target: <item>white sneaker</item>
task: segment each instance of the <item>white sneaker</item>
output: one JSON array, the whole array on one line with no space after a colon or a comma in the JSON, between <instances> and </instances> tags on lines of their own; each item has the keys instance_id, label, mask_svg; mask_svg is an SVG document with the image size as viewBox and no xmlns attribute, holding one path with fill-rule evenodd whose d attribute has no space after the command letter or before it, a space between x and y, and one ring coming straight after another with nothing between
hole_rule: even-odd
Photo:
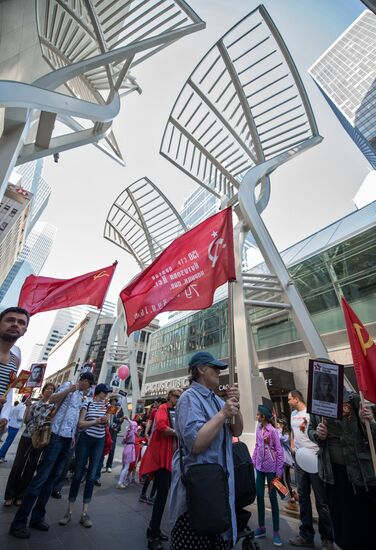
<instances>
[{"instance_id":1,"label":"white sneaker","mask_svg":"<svg viewBox=\"0 0 376 550\"><path fill-rule=\"evenodd\" d=\"M126 485L122 483L118 483L116 487L118 489L125 489L126 487Z\"/></svg>"},{"instance_id":2,"label":"white sneaker","mask_svg":"<svg viewBox=\"0 0 376 550\"><path fill-rule=\"evenodd\" d=\"M111 473L112 471L112 469L110 468L106 468L106 470L104 470L108 473Z\"/></svg>"}]
</instances>

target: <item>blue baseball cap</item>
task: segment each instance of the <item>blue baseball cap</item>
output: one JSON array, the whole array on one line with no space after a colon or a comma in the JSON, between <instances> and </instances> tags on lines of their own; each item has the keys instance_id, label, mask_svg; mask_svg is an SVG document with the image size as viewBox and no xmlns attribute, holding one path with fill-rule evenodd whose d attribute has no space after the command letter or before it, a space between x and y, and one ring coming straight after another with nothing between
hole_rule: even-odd
<instances>
[{"instance_id":1,"label":"blue baseball cap","mask_svg":"<svg viewBox=\"0 0 376 550\"><path fill-rule=\"evenodd\" d=\"M191 369L200 366L211 366L216 367L222 370L226 369L228 366L227 364L221 361L216 359L212 354L208 352L202 351L203 352L198 352L194 354L191 358L189 362L189 366Z\"/></svg>"}]
</instances>

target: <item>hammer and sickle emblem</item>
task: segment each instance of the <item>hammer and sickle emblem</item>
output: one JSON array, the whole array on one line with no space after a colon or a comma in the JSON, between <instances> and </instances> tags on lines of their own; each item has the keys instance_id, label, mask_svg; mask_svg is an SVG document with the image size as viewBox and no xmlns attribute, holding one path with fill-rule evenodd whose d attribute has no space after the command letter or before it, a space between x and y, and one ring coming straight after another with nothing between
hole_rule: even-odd
<instances>
[{"instance_id":1,"label":"hammer and sickle emblem","mask_svg":"<svg viewBox=\"0 0 376 550\"><path fill-rule=\"evenodd\" d=\"M362 327L357 323L353 323L354 328L356 331L362 350L364 355L367 356L367 352L366 350L370 348L375 344L373 340L369 335L369 339L365 342L361 331L363 327Z\"/></svg>"},{"instance_id":2,"label":"hammer and sickle emblem","mask_svg":"<svg viewBox=\"0 0 376 550\"><path fill-rule=\"evenodd\" d=\"M94 281L95 280L102 277L109 277L109 274L105 271L101 271L101 272L93 276Z\"/></svg>"},{"instance_id":3,"label":"hammer and sickle emblem","mask_svg":"<svg viewBox=\"0 0 376 550\"><path fill-rule=\"evenodd\" d=\"M212 267L214 268L219 257L220 251L220 249L224 247L224 239L222 238L215 238L210 244L208 250L208 257L212 262ZM213 250L214 248L214 252L213 254Z\"/></svg>"}]
</instances>

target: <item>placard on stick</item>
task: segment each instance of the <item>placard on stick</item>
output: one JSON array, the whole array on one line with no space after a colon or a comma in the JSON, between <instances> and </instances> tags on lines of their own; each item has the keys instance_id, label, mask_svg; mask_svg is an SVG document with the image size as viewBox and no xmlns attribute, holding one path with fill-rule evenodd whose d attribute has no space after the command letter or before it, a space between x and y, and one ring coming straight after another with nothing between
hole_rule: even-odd
<instances>
[{"instance_id":1,"label":"placard on stick","mask_svg":"<svg viewBox=\"0 0 376 550\"><path fill-rule=\"evenodd\" d=\"M10 385L9 389L11 388L19 390L23 388L27 382L30 376L30 371L22 370Z\"/></svg>"},{"instance_id":2,"label":"placard on stick","mask_svg":"<svg viewBox=\"0 0 376 550\"><path fill-rule=\"evenodd\" d=\"M342 415L343 391L344 383L344 365L333 363L329 361L310 359L309 363L307 405L307 411L310 413L330 418L341 419Z\"/></svg>"},{"instance_id":3,"label":"placard on stick","mask_svg":"<svg viewBox=\"0 0 376 550\"><path fill-rule=\"evenodd\" d=\"M26 384L24 385L28 388L33 388L42 387L45 372L47 367L47 363L33 363L31 366L30 371L30 375Z\"/></svg>"}]
</instances>

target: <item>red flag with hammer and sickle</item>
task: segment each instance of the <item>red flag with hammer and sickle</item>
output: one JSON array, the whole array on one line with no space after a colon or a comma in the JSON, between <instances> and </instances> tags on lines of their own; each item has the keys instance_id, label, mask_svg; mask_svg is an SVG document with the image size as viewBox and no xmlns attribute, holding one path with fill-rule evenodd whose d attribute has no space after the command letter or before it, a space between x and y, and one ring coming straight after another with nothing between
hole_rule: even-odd
<instances>
[{"instance_id":1,"label":"red flag with hammer and sickle","mask_svg":"<svg viewBox=\"0 0 376 550\"><path fill-rule=\"evenodd\" d=\"M113 265L69 279L58 279L31 275L27 277L22 287L19 298L18 306L26 309L32 315L39 312L47 311L79 305L92 305L100 309L102 306L109 286L118 262L115 262Z\"/></svg>"},{"instance_id":2,"label":"red flag with hammer and sickle","mask_svg":"<svg viewBox=\"0 0 376 550\"><path fill-rule=\"evenodd\" d=\"M370 336L362 323L344 298L342 298L342 307L344 314L354 365L359 390L363 392L364 398L376 404L376 346L371 336Z\"/></svg>"},{"instance_id":3,"label":"red flag with hammer and sickle","mask_svg":"<svg viewBox=\"0 0 376 550\"><path fill-rule=\"evenodd\" d=\"M173 241L140 275L121 291L120 296L124 305L127 321L127 333L129 334L148 325L158 314L164 311L197 310L208 308L213 302L215 289L228 281L235 280L232 215L231 206L209 218Z\"/></svg>"}]
</instances>

